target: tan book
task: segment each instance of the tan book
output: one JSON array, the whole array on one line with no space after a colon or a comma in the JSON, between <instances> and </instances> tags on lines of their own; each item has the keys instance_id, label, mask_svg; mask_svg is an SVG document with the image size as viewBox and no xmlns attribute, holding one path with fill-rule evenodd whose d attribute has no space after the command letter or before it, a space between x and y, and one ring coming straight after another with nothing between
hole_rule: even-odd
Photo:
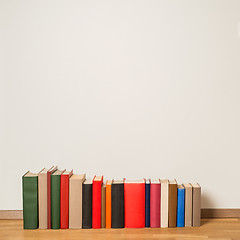
<instances>
[{"instance_id":1,"label":"tan book","mask_svg":"<svg viewBox=\"0 0 240 240\"><path fill-rule=\"evenodd\" d=\"M39 228L42 229L47 229L47 170L48 169L44 168L38 173L38 199L39 217Z\"/></svg>"},{"instance_id":2,"label":"tan book","mask_svg":"<svg viewBox=\"0 0 240 240\"><path fill-rule=\"evenodd\" d=\"M169 181L167 180L160 180L161 182L161 221L160 219L161 228L165 228L168 227L168 209L169 193Z\"/></svg>"},{"instance_id":3,"label":"tan book","mask_svg":"<svg viewBox=\"0 0 240 240\"><path fill-rule=\"evenodd\" d=\"M74 174L70 177L69 182L69 228L82 228L82 184L86 177L86 175L85 174L79 175Z\"/></svg>"},{"instance_id":4,"label":"tan book","mask_svg":"<svg viewBox=\"0 0 240 240\"><path fill-rule=\"evenodd\" d=\"M193 188L192 191L193 189L193 220L192 218L193 223L193 227L197 227L200 226L201 220L201 188L199 184L191 184Z\"/></svg>"},{"instance_id":5,"label":"tan book","mask_svg":"<svg viewBox=\"0 0 240 240\"><path fill-rule=\"evenodd\" d=\"M101 228L106 228L106 185L104 184L102 185L101 198Z\"/></svg>"},{"instance_id":6,"label":"tan book","mask_svg":"<svg viewBox=\"0 0 240 240\"><path fill-rule=\"evenodd\" d=\"M192 196L192 185L190 184L183 184L183 185L185 189L185 227L191 227L192 225L192 201L193 203Z\"/></svg>"},{"instance_id":7,"label":"tan book","mask_svg":"<svg viewBox=\"0 0 240 240\"><path fill-rule=\"evenodd\" d=\"M173 180L169 181L169 196L168 211L169 223L169 227L176 227L177 223L177 182L176 180Z\"/></svg>"}]
</instances>

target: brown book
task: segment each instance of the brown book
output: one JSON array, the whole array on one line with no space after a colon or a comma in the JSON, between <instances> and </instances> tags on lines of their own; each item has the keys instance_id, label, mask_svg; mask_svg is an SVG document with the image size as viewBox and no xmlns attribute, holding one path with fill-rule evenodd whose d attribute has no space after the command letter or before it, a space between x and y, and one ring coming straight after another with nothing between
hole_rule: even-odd
<instances>
[{"instance_id":1,"label":"brown book","mask_svg":"<svg viewBox=\"0 0 240 240\"><path fill-rule=\"evenodd\" d=\"M101 198L101 228L106 228L106 185L104 184L102 185Z\"/></svg>"},{"instance_id":2,"label":"brown book","mask_svg":"<svg viewBox=\"0 0 240 240\"><path fill-rule=\"evenodd\" d=\"M177 184L176 180L173 180L169 181L169 211L168 209L169 215L169 227L176 227L177 223Z\"/></svg>"},{"instance_id":3,"label":"brown book","mask_svg":"<svg viewBox=\"0 0 240 240\"><path fill-rule=\"evenodd\" d=\"M192 185L190 184L183 184L183 185L185 189L185 227L191 227L192 225L192 201L193 203L192 196Z\"/></svg>"},{"instance_id":4,"label":"brown book","mask_svg":"<svg viewBox=\"0 0 240 240\"><path fill-rule=\"evenodd\" d=\"M73 174L69 179L69 228L82 228L82 184L85 179L85 174L79 175Z\"/></svg>"},{"instance_id":5,"label":"brown book","mask_svg":"<svg viewBox=\"0 0 240 240\"><path fill-rule=\"evenodd\" d=\"M193 221L192 219L193 223L193 227L197 227L200 226L201 220L201 188L199 184L191 184L193 188L192 191L193 189Z\"/></svg>"}]
</instances>

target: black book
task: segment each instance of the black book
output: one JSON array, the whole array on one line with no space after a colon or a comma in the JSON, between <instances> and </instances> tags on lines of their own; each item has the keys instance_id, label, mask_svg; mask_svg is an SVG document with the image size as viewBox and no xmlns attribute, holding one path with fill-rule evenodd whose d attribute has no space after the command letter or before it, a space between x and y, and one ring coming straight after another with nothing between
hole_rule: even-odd
<instances>
[{"instance_id":1,"label":"black book","mask_svg":"<svg viewBox=\"0 0 240 240\"><path fill-rule=\"evenodd\" d=\"M122 180L120 181L113 180L111 187L111 208L112 206L111 215L111 222L112 228L124 228L124 184Z\"/></svg>"},{"instance_id":2,"label":"black book","mask_svg":"<svg viewBox=\"0 0 240 240\"><path fill-rule=\"evenodd\" d=\"M86 180L83 182L82 189L82 227L83 229L87 229L92 228L92 180Z\"/></svg>"}]
</instances>

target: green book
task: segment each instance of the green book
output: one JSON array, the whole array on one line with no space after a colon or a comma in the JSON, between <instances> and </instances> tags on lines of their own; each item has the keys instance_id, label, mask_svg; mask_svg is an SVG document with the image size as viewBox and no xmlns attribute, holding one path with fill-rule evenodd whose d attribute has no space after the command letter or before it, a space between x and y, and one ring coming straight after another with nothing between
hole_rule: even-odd
<instances>
[{"instance_id":1,"label":"green book","mask_svg":"<svg viewBox=\"0 0 240 240\"><path fill-rule=\"evenodd\" d=\"M51 176L51 225L52 229L60 229L60 190L61 174L65 171L57 170Z\"/></svg>"},{"instance_id":2,"label":"green book","mask_svg":"<svg viewBox=\"0 0 240 240\"><path fill-rule=\"evenodd\" d=\"M23 209L24 229L34 229L38 228L38 174L35 174L28 171L22 178L23 199Z\"/></svg>"}]
</instances>

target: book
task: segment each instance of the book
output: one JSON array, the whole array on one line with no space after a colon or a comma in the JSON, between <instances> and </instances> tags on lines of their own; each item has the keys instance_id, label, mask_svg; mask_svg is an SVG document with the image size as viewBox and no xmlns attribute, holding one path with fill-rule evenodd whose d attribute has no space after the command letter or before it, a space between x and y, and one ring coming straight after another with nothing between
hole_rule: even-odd
<instances>
[{"instance_id":1,"label":"book","mask_svg":"<svg viewBox=\"0 0 240 240\"><path fill-rule=\"evenodd\" d=\"M51 176L51 225L52 229L60 229L60 197L61 181L61 177L62 173L66 170L56 170Z\"/></svg>"},{"instance_id":2,"label":"book","mask_svg":"<svg viewBox=\"0 0 240 240\"><path fill-rule=\"evenodd\" d=\"M103 180L103 176L95 176L93 180L92 187L92 228L97 229L97 228L101 228L101 192Z\"/></svg>"},{"instance_id":3,"label":"book","mask_svg":"<svg viewBox=\"0 0 240 240\"><path fill-rule=\"evenodd\" d=\"M125 203L124 201L125 213L125 227L128 228L144 228L145 226L145 182L142 178L142 180L131 181L129 180L125 180L124 185L124 197Z\"/></svg>"},{"instance_id":4,"label":"book","mask_svg":"<svg viewBox=\"0 0 240 240\"><path fill-rule=\"evenodd\" d=\"M124 228L124 181L122 180L114 180L112 181L111 190L111 198L112 214L112 218L111 227L114 228Z\"/></svg>"},{"instance_id":5,"label":"book","mask_svg":"<svg viewBox=\"0 0 240 240\"><path fill-rule=\"evenodd\" d=\"M69 228L69 179L72 175L73 173L73 169L71 172L65 171L62 174L60 178L60 188L61 186L60 193L60 227L61 229L65 229Z\"/></svg>"},{"instance_id":6,"label":"book","mask_svg":"<svg viewBox=\"0 0 240 240\"><path fill-rule=\"evenodd\" d=\"M47 228L50 229L51 229L51 174L55 172L57 170L57 166L52 166L47 172Z\"/></svg>"},{"instance_id":7,"label":"book","mask_svg":"<svg viewBox=\"0 0 240 240\"><path fill-rule=\"evenodd\" d=\"M101 196L101 228L106 228L106 185L104 184L102 185Z\"/></svg>"},{"instance_id":8,"label":"book","mask_svg":"<svg viewBox=\"0 0 240 240\"><path fill-rule=\"evenodd\" d=\"M178 193L177 200L177 227L184 227L185 223L184 219L185 211L185 187L184 189L183 185L178 185L177 192Z\"/></svg>"},{"instance_id":9,"label":"book","mask_svg":"<svg viewBox=\"0 0 240 240\"><path fill-rule=\"evenodd\" d=\"M39 228L42 229L47 229L47 170L48 169L44 168L38 173L38 199L39 217Z\"/></svg>"},{"instance_id":10,"label":"book","mask_svg":"<svg viewBox=\"0 0 240 240\"><path fill-rule=\"evenodd\" d=\"M82 186L84 179L85 181L86 175L84 174L79 175L77 174L73 174L69 179L69 228L74 229L82 228L82 198L83 186Z\"/></svg>"},{"instance_id":11,"label":"book","mask_svg":"<svg viewBox=\"0 0 240 240\"><path fill-rule=\"evenodd\" d=\"M111 187L112 181L110 180L109 179L106 183L106 228L111 228L111 213L112 215L111 210Z\"/></svg>"},{"instance_id":12,"label":"book","mask_svg":"<svg viewBox=\"0 0 240 240\"><path fill-rule=\"evenodd\" d=\"M192 185L190 184L183 184L183 185L185 189L185 227L191 227L192 225L192 200L193 202L192 197Z\"/></svg>"},{"instance_id":13,"label":"book","mask_svg":"<svg viewBox=\"0 0 240 240\"><path fill-rule=\"evenodd\" d=\"M168 206L169 206L168 210L169 218L169 227L176 227L177 221L177 184L176 180L173 180L169 181L169 202Z\"/></svg>"},{"instance_id":14,"label":"book","mask_svg":"<svg viewBox=\"0 0 240 240\"><path fill-rule=\"evenodd\" d=\"M146 179L145 182L145 227L150 227L150 183L151 183L150 179Z\"/></svg>"},{"instance_id":15,"label":"book","mask_svg":"<svg viewBox=\"0 0 240 240\"><path fill-rule=\"evenodd\" d=\"M161 217L160 213L161 205L161 187L160 180L158 179L154 180L151 180L150 195L150 224L151 228L158 228L162 225L160 225Z\"/></svg>"},{"instance_id":16,"label":"book","mask_svg":"<svg viewBox=\"0 0 240 240\"><path fill-rule=\"evenodd\" d=\"M23 203L23 225L24 229L37 229L39 224L38 219L38 174L32 173L29 170L27 173L23 175L22 179L22 183Z\"/></svg>"},{"instance_id":17,"label":"book","mask_svg":"<svg viewBox=\"0 0 240 240\"><path fill-rule=\"evenodd\" d=\"M160 222L161 224L161 228L165 228L168 227L168 208L169 192L169 181L167 180L161 180L161 211L160 209L161 214L161 218Z\"/></svg>"},{"instance_id":18,"label":"book","mask_svg":"<svg viewBox=\"0 0 240 240\"><path fill-rule=\"evenodd\" d=\"M201 220L201 188L199 184L191 184L193 188L192 191L193 189L193 227L197 227L200 226Z\"/></svg>"},{"instance_id":19,"label":"book","mask_svg":"<svg viewBox=\"0 0 240 240\"><path fill-rule=\"evenodd\" d=\"M92 180L88 179L87 179L83 182L82 189L82 228L87 229L92 228Z\"/></svg>"}]
</instances>

